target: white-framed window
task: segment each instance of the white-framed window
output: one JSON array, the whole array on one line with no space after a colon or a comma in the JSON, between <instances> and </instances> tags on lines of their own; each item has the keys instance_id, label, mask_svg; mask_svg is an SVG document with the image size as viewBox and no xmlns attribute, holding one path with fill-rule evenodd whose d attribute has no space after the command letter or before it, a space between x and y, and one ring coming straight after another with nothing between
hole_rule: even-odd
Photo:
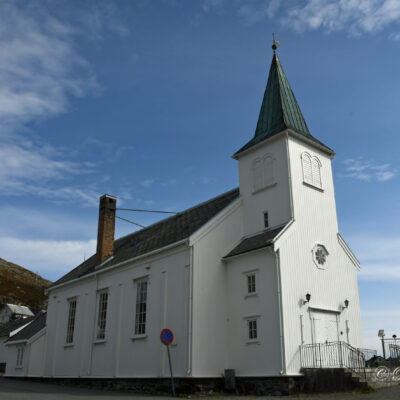
<instances>
[{"instance_id":1,"label":"white-framed window","mask_svg":"<svg viewBox=\"0 0 400 400\"><path fill-rule=\"evenodd\" d=\"M249 342L254 341L258 341L258 319L256 318L251 318L247 319L247 339Z\"/></svg>"},{"instance_id":2,"label":"white-framed window","mask_svg":"<svg viewBox=\"0 0 400 400\"><path fill-rule=\"evenodd\" d=\"M252 294L256 293L256 274L257 273L253 272L246 275L247 281L247 292L248 294Z\"/></svg>"},{"instance_id":3,"label":"white-framed window","mask_svg":"<svg viewBox=\"0 0 400 400\"><path fill-rule=\"evenodd\" d=\"M258 278L258 269L254 269L252 270L245 271L243 272L244 280L244 297L246 297L257 296Z\"/></svg>"},{"instance_id":4,"label":"white-framed window","mask_svg":"<svg viewBox=\"0 0 400 400\"><path fill-rule=\"evenodd\" d=\"M76 298L74 298L68 300L69 304L69 309L67 325L66 343L68 344L72 344L73 343L74 335L75 322L76 310L77 302Z\"/></svg>"},{"instance_id":5,"label":"white-framed window","mask_svg":"<svg viewBox=\"0 0 400 400\"><path fill-rule=\"evenodd\" d=\"M17 356L16 367L22 367L23 364L24 352L25 349L24 346L18 346L17 351Z\"/></svg>"},{"instance_id":6,"label":"white-framed window","mask_svg":"<svg viewBox=\"0 0 400 400\"><path fill-rule=\"evenodd\" d=\"M320 189L322 188L321 173L321 163L317 156L311 156L308 152L303 152L301 156L302 163L303 177L303 181L308 184Z\"/></svg>"},{"instance_id":7,"label":"white-framed window","mask_svg":"<svg viewBox=\"0 0 400 400\"><path fill-rule=\"evenodd\" d=\"M97 323L96 340L104 340L106 336L106 323L107 317L108 295L108 291L107 289L98 292L98 310Z\"/></svg>"},{"instance_id":8,"label":"white-framed window","mask_svg":"<svg viewBox=\"0 0 400 400\"><path fill-rule=\"evenodd\" d=\"M146 335L147 303L148 287L148 282L149 284L148 278L143 278L135 281L136 285L136 296L135 319L134 336L141 336Z\"/></svg>"},{"instance_id":9,"label":"white-framed window","mask_svg":"<svg viewBox=\"0 0 400 400\"><path fill-rule=\"evenodd\" d=\"M268 187L275 184L275 160L272 154L267 153L262 157L258 157L254 159L252 164L253 180L253 192L256 192L260 190Z\"/></svg>"}]
</instances>

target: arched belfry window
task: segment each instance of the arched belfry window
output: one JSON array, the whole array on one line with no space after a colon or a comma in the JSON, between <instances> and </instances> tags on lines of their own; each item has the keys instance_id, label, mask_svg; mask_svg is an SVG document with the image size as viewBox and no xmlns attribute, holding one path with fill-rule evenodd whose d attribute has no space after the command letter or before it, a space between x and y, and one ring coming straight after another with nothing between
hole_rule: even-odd
<instances>
[{"instance_id":1,"label":"arched belfry window","mask_svg":"<svg viewBox=\"0 0 400 400\"><path fill-rule=\"evenodd\" d=\"M268 186L274 183L274 160L272 156L273 155L268 154L264 156L263 160L264 180L264 186Z\"/></svg>"},{"instance_id":2,"label":"arched belfry window","mask_svg":"<svg viewBox=\"0 0 400 400\"><path fill-rule=\"evenodd\" d=\"M303 181L308 184L309 184L318 188L322 188L321 173L321 163L317 156L311 156L309 153L305 152L301 155L303 174Z\"/></svg>"},{"instance_id":3,"label":"arched belfry window","mask_svg":"<svg viewBox=\"0 0 400 400\"><path fill-rule=\"evenodd\" d=\"M263 189L275 184L275 160L272 154L266 154L262 157L255 158L252 165L253 177L253 191L255 192L259 190Z\"/></svg>"},{"instance_id":4,"label":"arched belfry window","mask_svg":"<svg viewBox=\"0 0 400 400\"><path fill-rule=\"evenodd\" d=\"M253 163L253 187L254 191L260 190L263 186L263 166L262 159L260 158L256 158Z\"/></svg>"},{"instance_id":5,"label":"arched belfry window","mask_svg":"<svg viewBox=\"0 0 400 400\"><path fill-rule=\"evenodd\" d=\"M312 171L313 185L319 188L323 187L322 186L321 179L321 173L320 169L321 167L321 163L319 159L315 156L313 157L312 158L312 163L311 161L312 167Z\"/></svg>"}]
</instances>

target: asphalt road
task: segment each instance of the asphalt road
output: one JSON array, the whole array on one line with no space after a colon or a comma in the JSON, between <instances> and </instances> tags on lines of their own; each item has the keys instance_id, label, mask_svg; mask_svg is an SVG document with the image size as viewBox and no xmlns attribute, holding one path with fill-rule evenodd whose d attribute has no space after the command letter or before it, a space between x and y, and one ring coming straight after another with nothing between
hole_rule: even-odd
<instances>
[{"instance_id":1,"label":"asphalt road","mask_svg":"<svg viewBox=\"0 0 400 400\"><path fill-rule=\"evenodd\" d=\"M137 400L141 399L146 400L172 400L172 397L158 396L151 396L128 394L117 392L103 391L56 385L51 384L16 380L0 377L0 400L85 400L95 399L104 400L126 400L129 398ZM353 394L347 393L336 394L289 396L281 398L284 400L315 400L319 399L324 400L400 400L400 386L394 387L381 389L369 394ZM257 397L215 396L210 397L204 396L195 398L204 400L208 399L217 400L219 399L224 400L230 399L235 400L255 400L253 399L277 400L277 397Z\"/></svg>"}]
</instances>

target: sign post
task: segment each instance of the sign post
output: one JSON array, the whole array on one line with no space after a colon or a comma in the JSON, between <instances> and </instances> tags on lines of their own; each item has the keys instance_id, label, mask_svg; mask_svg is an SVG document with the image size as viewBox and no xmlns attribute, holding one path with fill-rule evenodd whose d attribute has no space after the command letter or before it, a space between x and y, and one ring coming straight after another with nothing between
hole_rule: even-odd
<instances>
[{"instance_id":1,"label":"sign post","mask_svg":"<svg viewBox=\"0 0 400 400\"><path fill-rule=\"evenodd\" d=\"M161 331L160 338L161 342L167 347L167 351L169 364L171 378L172 392L174 397L176 395L175 391L175 387L173 375L172 366L171 362L169 346L173 341L174 337L173 332L169 329L164 329Z\"/></svg>"}]
</instances>

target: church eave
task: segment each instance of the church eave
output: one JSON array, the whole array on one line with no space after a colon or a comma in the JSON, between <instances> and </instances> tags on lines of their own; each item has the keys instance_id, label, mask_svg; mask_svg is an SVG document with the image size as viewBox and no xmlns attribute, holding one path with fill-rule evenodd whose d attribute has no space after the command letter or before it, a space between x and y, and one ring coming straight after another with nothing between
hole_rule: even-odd
<instances>
[{"instance_id":1,"label":"church eave","mask_svg":"<svg viewBox=\"0 0 400 400\"><path fill-rule=\"evenodd\" d=\"M289 127L287 128L268 135L267 137L256 140L257 138L253 137L248 143L232 155L232 158L237 159L241 156L251 151L255 150L265 144L265 142L269 140L276 139L282 135L288 134L304 142L317 148L332 157L336 155L335 151L330 148L320 141L311 135L306 136Z\"/></svg>"}]
</instances>

